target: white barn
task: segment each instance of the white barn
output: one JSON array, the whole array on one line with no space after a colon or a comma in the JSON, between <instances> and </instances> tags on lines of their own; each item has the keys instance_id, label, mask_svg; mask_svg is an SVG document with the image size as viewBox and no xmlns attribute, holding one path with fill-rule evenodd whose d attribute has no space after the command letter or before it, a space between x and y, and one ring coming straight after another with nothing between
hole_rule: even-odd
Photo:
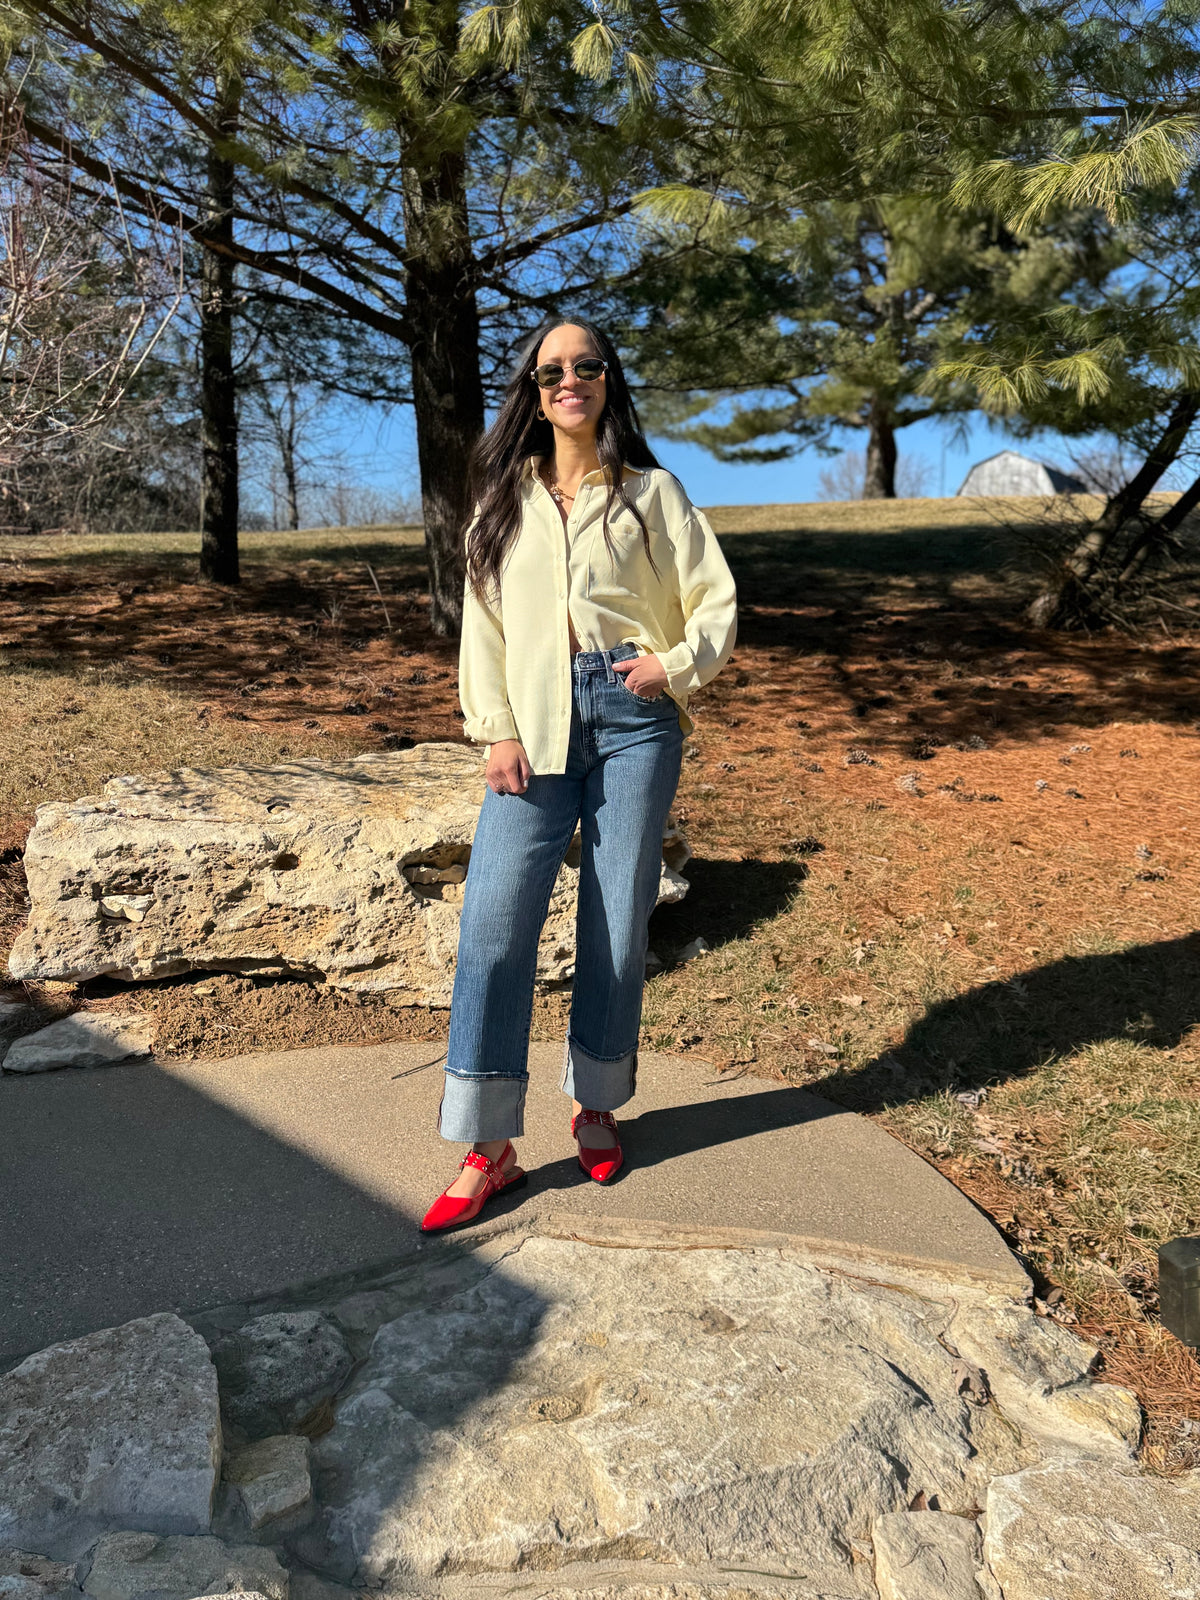
<instances>
[{"instance_id":1,"label":"white barn","mask_svg":"<svg viewBox=\"0 0 1200 1600\"><path fill-rule=\"evenodd\" d=\"M1012 450L1004 450L972 466L957 493L961 496L1024 496L1087 493L1086 485L1077 478Z\"/></svg>"}]
</instances>

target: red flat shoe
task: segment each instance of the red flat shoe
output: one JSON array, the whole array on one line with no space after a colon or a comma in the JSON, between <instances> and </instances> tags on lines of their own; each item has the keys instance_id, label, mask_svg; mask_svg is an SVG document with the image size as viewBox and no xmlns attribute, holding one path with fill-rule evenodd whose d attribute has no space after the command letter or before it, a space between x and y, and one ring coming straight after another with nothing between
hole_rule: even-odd
<instances>
[{"instance_id":1,"label":"red flat shoe","mask_svg":"<svg viewBox=\"0 0 1200 1600\"><path fill-rule=\"evenodd\" d=\"M507 1173L502 1172L501 1167L513 1148L510 1141L496 1163L478 1152L470 1151L462 1161L459 1170L471 1166L485 1173L487 1181L480 1193L472 1197L452 1196L444 1192L432 1205L421 1223L421 1232L442 1231L467 1224L475 1219L488 1201L497 1195L524 1186L527 1182L527 1173L518 1167Z\"/></svg>"},{"instance_id":2,"label":"red flat shoe","mask_svg":"<svg viewBox=\"0 0 1200 1600\"><path fill-rule=\"evenodd\" d=\"M624 1160L622 1149L619 1142L613 1147L596 1148L579 1144L579 1165L588 1176L598 1183L607 1183L620 1171ZM572 1119L571 1130L578 1143L577 1126L584 1124L592 1124L606 1127L616 1136L617 1126L611 1113L584 1109Z\"/></svg>"}]
</instances>

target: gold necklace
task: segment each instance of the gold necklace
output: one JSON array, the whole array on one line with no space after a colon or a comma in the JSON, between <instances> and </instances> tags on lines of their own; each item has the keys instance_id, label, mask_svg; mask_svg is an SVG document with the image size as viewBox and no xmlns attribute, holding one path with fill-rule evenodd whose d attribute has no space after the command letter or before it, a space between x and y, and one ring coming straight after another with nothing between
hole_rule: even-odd
<instances>
[{"instance_id":1,"label":"gold necklace","mask_svg":"<svg viewBox=\"0 0 1200 1600\"><path fill-rule=\"evenodd\" d=\"M543 482L553 500L561 507L566 505L567 501L573 502L577 496L573 494L568 495L561 487L556 479L548 483L543 476Z\"/></svg>"}]
</instances>

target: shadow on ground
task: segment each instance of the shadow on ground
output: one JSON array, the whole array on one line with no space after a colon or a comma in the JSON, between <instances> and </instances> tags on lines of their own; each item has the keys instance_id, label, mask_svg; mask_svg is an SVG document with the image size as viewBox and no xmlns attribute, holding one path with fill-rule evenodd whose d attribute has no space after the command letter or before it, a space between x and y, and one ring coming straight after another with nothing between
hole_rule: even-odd
<instances>
[{"instance_id":1,"label":"shadow on ground","mask_svg":"<svg viewBox=\"0 0 1200 1600\"><path fill-rule=\"evenodd\" d=\"M1021 739L1052 734L1059 725L1093 728L1112 722L1195 723L1200 717L1200 697L1195 688L1195 614L1176 603L1196 589L1197 552L1190 540L1187 558L1172 574L1174 600L1164 619L1148 616L1144 635L1052 633L1030 629L1021 613L1038 580L1038 563L1027 542L1001 528L930 527L898 533L780 531L727 538L723 543L740 590L739 647L828 659L837 697L868 740L878 748L903 747L923 730L949 742L990 731ZM787 715L790 688L732 684L728 673L709 690L717 704L730 707L739 696Z\"/></svg>"},{"instance_id":2,"label":"shadow on ground","mask_svg":"<svg viewBox=\"0 0 1200 1600\"><path fill-rule=\"evenodd\" d=\"M871 1111L944 1088L957 1091L993 1085L1022 1076L1050 1060L1108 1040L1141 1042L1164 1050L1177 1046L1200 1021L1200 933L1110 953L1066 957L1001 981L992 982L935 1004L909 1030L902 1044L856 1071L834 1073L809 1086L856 1110ZM909 1069L898 1086L893 1058Z\"/></svg>"},{"instance_id":3,"label":"shadow on ground","mask_svg":"<svg viewBox=\"0 0 1200 1600\"><path fill-rule=\"evenodd\" d=\"M799 888L809 876L809 868L800 861L769 861L753 858L733 861L693 856L687 864L688 894L682 901L657 907L650 920L650 945L665 956L701 934L710 946L749 937L759 925L771 920L787 910Z\"/></svg>"}]
</instances>

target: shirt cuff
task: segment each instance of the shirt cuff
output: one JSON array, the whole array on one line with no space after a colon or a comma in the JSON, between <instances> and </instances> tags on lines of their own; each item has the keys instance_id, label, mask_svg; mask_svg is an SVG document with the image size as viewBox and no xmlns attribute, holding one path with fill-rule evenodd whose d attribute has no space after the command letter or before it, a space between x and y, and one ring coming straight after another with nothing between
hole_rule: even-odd
<instances>
[{"instance_id":1,"label":"shirt cuff","mask_svg":"<svg viewBox=\"0 0 1200 1600\"><path fill-rule=\"evenodd\" d=\"M468 718L464 723L464 732L470 741L481 744L491 744L507 740L515 740L519 738L515 722L511 712L507 708L481 717Z\"/></svg>"},{"instance_id":2,"label":"shirt cuff","mask_svg":"<svg viewBox=\"0 0 1200 1600\"><path fill-rule=\"evenodd\" d=\"M667 675L668 688L673 696L687 695L699 686L693 650L686 642L682 642L670 650L657 656Z\"/></svg>"}]
</instances>

